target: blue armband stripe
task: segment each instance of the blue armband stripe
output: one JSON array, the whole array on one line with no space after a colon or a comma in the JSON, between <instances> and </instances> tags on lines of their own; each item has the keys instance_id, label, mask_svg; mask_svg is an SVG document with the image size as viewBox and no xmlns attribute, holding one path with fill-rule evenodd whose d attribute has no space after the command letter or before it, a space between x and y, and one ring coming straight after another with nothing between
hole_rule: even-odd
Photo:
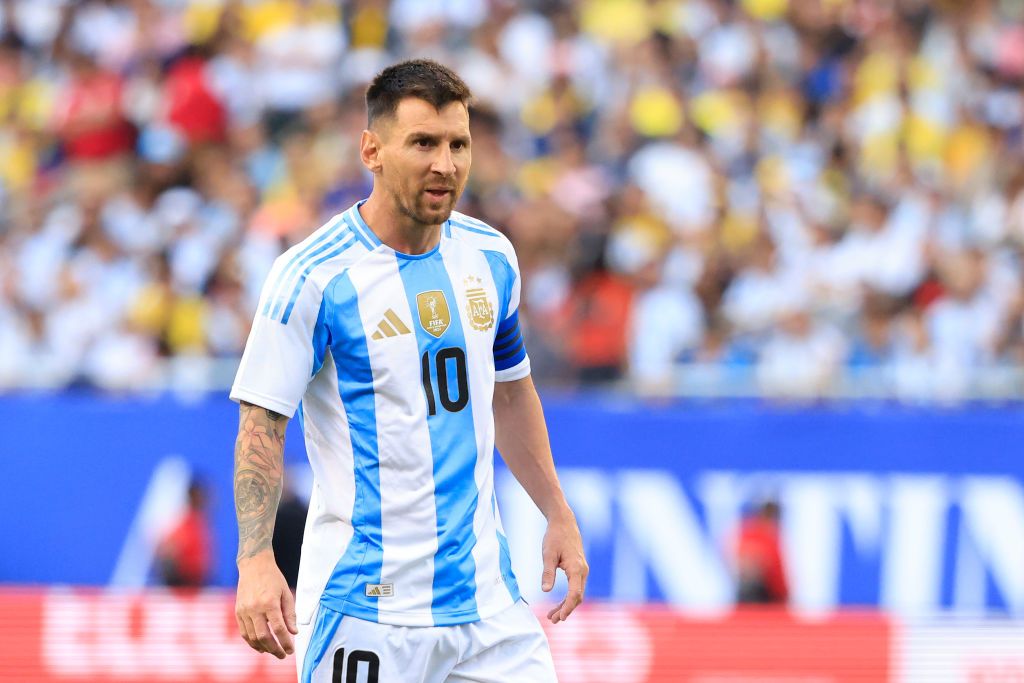
<instances>
[{"instance_id":1,"label":"blue armband stripe","mask_svg":"<svg viewBox=\"0 0 1024 683\"><path fill-rule=\"evenodd\" d=\"M521 332L517 330L515 335L499 344L496 343L493 348L494 354L504 351L517 344L522 338Z\"/></svg>"},{"instance_id":2,"label":"blue armband stripe","mask_svg":"<svg viewBox=\"0 0 1024 683\"><path fill-rule=\"evenodd\" d=\"M525 356L524 341L520 340L519 344L512 350L502 354L503 355L496 355L495 358L496 363L499 362L504 361L519 355Z\"/></svg>"}]
</instances>

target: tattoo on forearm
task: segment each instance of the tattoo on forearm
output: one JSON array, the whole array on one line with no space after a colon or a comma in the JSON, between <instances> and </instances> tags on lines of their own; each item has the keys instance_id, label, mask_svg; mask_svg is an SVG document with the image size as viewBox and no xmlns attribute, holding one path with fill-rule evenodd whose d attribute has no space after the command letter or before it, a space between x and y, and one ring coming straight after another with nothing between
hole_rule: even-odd
<instances>
[{"instance_id":1,"label":"tattoo on forearm","mask_svg":"<svg viewBox=\"0 0 1024 683\"><path fill-rule=\"evenodd\" d=\"M283 450L285 429L287 422L285 416L251 404L242 403L240 411L240 426L235 448L234 492L239 535L238 559L251 557L271 545L276 514L281 495L283 479Z\"/></svg>"}]
</instances>

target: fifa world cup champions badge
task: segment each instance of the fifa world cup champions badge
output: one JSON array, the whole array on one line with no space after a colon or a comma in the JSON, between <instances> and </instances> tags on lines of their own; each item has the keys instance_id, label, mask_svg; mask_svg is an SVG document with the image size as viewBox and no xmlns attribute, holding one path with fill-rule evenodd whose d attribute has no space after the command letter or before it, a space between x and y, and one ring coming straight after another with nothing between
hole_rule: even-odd
<instances>
[{"instance_id":1,"label":"fifa world cup champions badge","mask_svg":"<svg viewBox=\"0 0 1024 683\"><path fill-rule=\"evenodd\" d=\"M450 325L450 312L443 292L439 290L431 290L417 294L416 300L420 324L425 331L436 338L440 338Z\"/></svg>"},{"instance_id":2,"label":"fifa world cup champions badge","mask_svg":"<svg viewBox=\"0 0 1024 683\"><path fill-rule=\"evenodd\" d=\"M494 324L494 310L486 292L482 287L482 281L479 277L469 276L464 280L466 288L465 292L467 300L466 307L466 313L471 327L478 331L486 331L492 328Z\"/></svg>"}]
</instances>

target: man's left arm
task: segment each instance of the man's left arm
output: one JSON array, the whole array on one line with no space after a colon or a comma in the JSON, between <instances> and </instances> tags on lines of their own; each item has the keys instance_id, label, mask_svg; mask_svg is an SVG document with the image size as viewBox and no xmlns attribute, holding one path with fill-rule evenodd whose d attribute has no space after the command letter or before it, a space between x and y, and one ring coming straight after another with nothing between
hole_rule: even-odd
<instances>
[{"instance_id":1,"label":"man's left arm","mask_svg":"<svg viewBox=\"0 0 1024 683\"><path fill-rule=\"evenodd\" d=\"M546 592L551 590L554 584L556 568L561 568L568 578L569 590L562 602L547 614L552 624L565 620L582 601L589 569L584 555L581 537L575 517L569 507L559 483L553 461L542 407L531 376L516 380L495 383L494 408L497 447L510 470L546 518L548 525L542 549L544 567L541 588Z\"/></svg>"}]
</instances>

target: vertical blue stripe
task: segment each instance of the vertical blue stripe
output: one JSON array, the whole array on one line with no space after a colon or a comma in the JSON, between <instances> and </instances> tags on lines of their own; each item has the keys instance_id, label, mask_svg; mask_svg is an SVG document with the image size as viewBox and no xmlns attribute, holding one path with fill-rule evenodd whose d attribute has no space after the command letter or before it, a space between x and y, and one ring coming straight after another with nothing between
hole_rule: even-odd
<instances>
[{"instance_id":1,"label":"vertical blue stripe","mask_svg":"<svg viewBox=\"0 0 1024 683\"><path fill-rule=\"evenodd\" d=\"M435 395L434 402L436 413L427 418L433 464L438 548L435 554L432 607L435 626L448 625L478 618L476 603L475 563L472 552L477 542L472 527L479 499L474 472L478 457L472 411L472 396L461 411L452 413L445 409L440 399L441 386L438 382L436 356L442 349L455 347L465 352L466 346L459 307L439 249L427 258L409 259L399 257L399 271L413 315L419 354L429 354L430 384ZM450 316L449 326L438 339L426 332L418 318L417 293L440 289L446 300ZM447 372L449 398L454 399L458 390L455 362L449 361L440 369ZM467 392L470 385L467 377Z\"/></svg>"},{"instance_id":2,"label":"vertical blue stripe","mask_svg":"<svg viewBox=\"0 0 1024 683\"><path fill-rule=\"evenodd\" d=\"M311 638L304 656L300 681L304 683L311 683L313 674L326 654L343 618L342 614L320 606Z\"/></svg>"},{"instance_id":3,"label":"vertical blue stripe","mask_svg":"<svg viewBox=\"0 0 1024 683\"><path fill-rule=\"evenodd\" d=\"M312 340L313 358L313 366L311 370L311 378L319 372L323 365L328 348L331 342L330 337L330 333L326 321L326 297L322 297L317 319L314 327Z\"/></svg>"},{"instance_id":4,"label":"vertical blue stripe","mask_svg":"<svg viewBox=\"0 0 1024 683\"><path fill-rule=\"evenodd\" d=\"M276 282L272 296L268 297L264 307L263 314L273 318L270 312L271 307L275 305L278 299L286 289L287 282L291 279L299 265L309 258L312 251L330 241L344 231L342 216L338 216L323 233L300 250L289 262Z\"/></svg>"},{"instance_id":5,"label":"vertical blue stripe","mask_svg":"<svg viewBox=\"0 0 1024 683\"><path fill-rule=\"evenodd\" d=\"M340 394L346 413L353 453L355 484L355 497L352 515L353 536L326 585L322 599L356 617L377 622L377 598L366 597L364 590L366 583L380 584L383 553L378 439L372 371L355 288L346 272L333 279L325 290L326 318L333 342L330 350L335 360Z\"/></svg>"},{"instance_id":6,"label":"vertical blue stripe","mask_svg":"<svg viewBox=\"0 0 1024 683\"><path fill-rule=\"evenodd\" d=\"M492 515L495 520L496 526L495 530L499 547L499 564L501 576L508 591L514 602L518 602L521 598L521 594L512 568L510 552L507 539L497 526L498 515L495 495L492 490Z\"/></svg>"},{"instance_id":7,"label":"vertical blue stripe","mask_svg":"<svg viewBox=\"0 0 1024 683\"><path fill-rule=\"evenodd\" d=\"M509 308L514 283L515 273L504 254L496 251L484 250L483 253L486 257L500 302L500 314L498 318L499 326L504 322L509 312Z\"/></svg>"},{"instance_id":8,"label":"vertical blue stripe","mask_svg":"<svg viewBox=\"0 0 1024 683\"><path fill-rule=\"evenodd\" d=\"M484 250L499 299L499 324L495 326L495 338L512 323L516 325L517 321L507 321L514 282L516 275L505 254L496 251ZM510 552L507 539L497 527L498 512L495 493L492 489L491 503L492 507L492 515L495 521L496 527L495 531L499 548L499 567L502 579L513 600L517 602L522 597L512 568Z\"/></svg>"},{"instance_id":9,"label":"vertical blue stripe","mask_svg":"<svg viewBox=\"0 0 1024 683\"><path fill-rule=\"evenodd\" d=\"M355 236L350 236L339 243L332 243L332 248L317 259L308 263L302 271L300 277L296 283L281 318L282 324L287 324L298 297L301 292L305 282L309 275L316 267L329 260L338 256L351 247L355 240Z\"/></svg>"}]
</instances>

